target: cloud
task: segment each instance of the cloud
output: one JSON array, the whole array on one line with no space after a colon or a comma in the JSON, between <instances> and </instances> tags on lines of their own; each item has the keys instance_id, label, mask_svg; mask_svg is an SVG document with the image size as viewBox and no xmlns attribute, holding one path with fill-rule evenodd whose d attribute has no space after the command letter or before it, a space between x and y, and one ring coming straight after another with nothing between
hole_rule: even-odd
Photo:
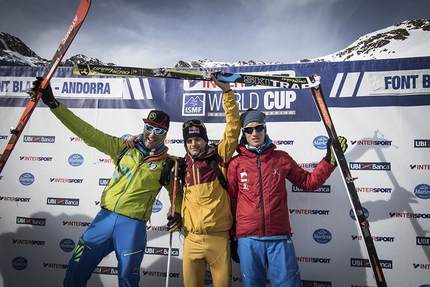
<instances>
[{"instance_id":1,"label":"cloud","mask_svg":"<svg viewBox=\"0 0 430 287\"><path fill-rule=\"evenodd\" d=\"M294 62L304 58L312 58L333 53L346 47L362 35L387 27L408 19L426 18L430 9L430 0L395 1L389 0L372 1L368 0L347 1L335 0L318 1L314 0L220 0L216 1L176 0L134 0L120 1L108 0L98 1L94 0L90 11L81 29L65 57L81 54L122 65L165 67L173 66L180 60L188 61L202 59L226 62L234 62L242 60ZM39 55L50 60L69 24L80 0L39 0L36 6L32 0L14 0L3 3L0 12L1 31L9 33L21 39Z\"/></svg>"}]
</instances>

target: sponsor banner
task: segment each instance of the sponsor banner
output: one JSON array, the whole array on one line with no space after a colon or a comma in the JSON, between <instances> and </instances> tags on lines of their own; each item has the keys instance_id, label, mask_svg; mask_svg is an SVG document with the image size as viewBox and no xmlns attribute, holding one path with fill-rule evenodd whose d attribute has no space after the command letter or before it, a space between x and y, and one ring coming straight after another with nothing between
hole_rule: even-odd
<instances>
[{"instance_id":1,"label":"sponsor banner","mask_svg":"<svg viewBox=\"0 0 430 287\"><path fill-rule=\"evenodd\" d=\"M354 176L355 187L363 207L388 285L427 287L429 263L425 255L430 245L428 204L430 196L428 149L430 145L430 137L426 120L430 103L430 94L426 85L430 57L391 60L236 67L225 68L232 72L261 73L275 73L293 76L317 73L322 76L322 87L338 133L347 137L349 146L345 155ZM23 285L33 281L34 287L61 286L67 264L78 241L100 209L101 199L114 171L115 158L87 146L82 139L65 128L41 102L26 128L0 177L0 234L2 241L0 269L15 272L2 272L0 280L6 286ZM163 109L171 115L171 127L165 143L172 155L184 156L181 122L194 116L208 123L208 134L211 143L219 143L225 123L221 91L213 82L158 79L78 77L71 74L72 69L62 67L54 77L51 83L59 100L82 118L106 133L123 138L142 132L143 119L150 109ZM296 256L304 286L376 286L361 234L343 180L344 172L337 166L328 179L317 190L303 190L294 175L287 174L285 179L288 187L288 207ZM326 153L328 139L309 90L292 90L244 84L231 84L241 113L252 106L267 113L269 135L278 149L289 153L298 165L311 173ZM166 224L172 208L168 192L163 187L155 198L150 219L146 222L147 242L144 259L134 272L139 272L145 285L160 286L170 277L172 287L183 284L182 263L184 231L172 233L172 242ZM10 138L9 127L15 124L28 100L26 90L30 88L35 75L43 74L43 69L32 67L0 67L0 145L4 148ZM97 266L91 279L95 285L116 286L118 273L116 256L112 252ZM232 263L232 287L242 286L240 264ZM212 286L212 277L208 268L205 280L207 287ZM165 271L170 249L171 271ZM399 247L409 251L406 257L398 253ZM273 181L275 173L261 179ZM18 271L24 271L26 276L15 276ZM270 286L270 278L266 277L266 285Z\"/></svg>"},{"instance_id":2,"label":"sponsor banner","mask_svg":"<svg viewBox=\"0 0 430 287\"><path fill-rule=\"evenodd\" d=\"M358 62L335 62L328 65L324 63L295 64L237 67L229 67L224 70L229 72L260 73L283 75L289 76L319 74L323 89L326 93L326 99L328 107L414 106L430 105L430 68L430 57L420 58L373 60ZM168 113L173 121L183 121L184 117L204 117L206 122L222 122L224 112L222 104L222 94L213 82L146 78L82 77L72 75L73 68L58 68L57 76L52 81L53 93L69 107L89 108L146 109L160 107ZM268 121L312 122L320 119L309 89L297 90L242 84L232 84L240 111L245 111L249 108L255 108L266 113ZM25 106L27 97L27 92L39 68L17 67L0 68L0 106Z\"/></svg>"}]
</instances>

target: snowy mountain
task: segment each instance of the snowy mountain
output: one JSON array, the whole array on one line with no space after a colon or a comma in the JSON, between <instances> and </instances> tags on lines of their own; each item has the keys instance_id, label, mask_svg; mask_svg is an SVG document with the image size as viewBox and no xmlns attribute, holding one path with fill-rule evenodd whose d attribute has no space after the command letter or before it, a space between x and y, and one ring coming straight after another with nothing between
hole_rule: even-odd
<instances>
[{"instance_id":1,"label":"snowy mountain","mask_svg":"<svg viewBox=\"0 0 430 287\"><path fill-rule=\"evenodd\" d=\"M312 59L303 59L296 62L299 63L344 61L415 57L430 56L430 19L417 19L404 21L389 27L368 34L361 37L344 49L329 55ZM30 66L46 66L50 61L40 57L18 38L4 32L0 32L0 66L2 60L11 63ZM238 61L233 63L223 62L214 62L207 59L188 62L180 60L174 67L195 67L193 68L203 67L209 68L220 67L254 65L279 64L284 64L281 62L275 62L267 63L252 60L246 61ZM116 64L110 63L104 63L96 58L88 57L81 54L77 54L62 62L61 66L73 66L74 63L81 64L85 63L112 66Z\"/></svg>"},{"instance_id":2,"label":"snowy mountain","mask_svg":"<svg viewBox=\"0 0 430 287\"><path fill-rule=\"evenodd\" d=\"M346 48L330 55L309 60L305 59L299 62L328 62L349 61L362 60L383 59L430 56L430 19L417 19L402 22L381 30L376 31L363 36L358 39Z\"/></svg>"},{"instance_id":3,"label":"snowy mountain","mask_svg":"<svg viewBox=\"0 0 430 287\"><path fill-rule=\"evenodd\" d=\"M4 32L0 32L0 60L4 61L23 65L34 66L43 66L47 65L48 61L40 57L18 38Z\"/></svg>"},{"instance_id":4,"label":"snowy mountain","mask_svg":"<svg viewBox=\"0 0 430 287\"><path fill-rule=\"evenodd\" d=\"M205 59L203 60L195 60L190 62L186 62L181 60L175 65L175 67L194 68L205 67L203 68L223 67L236 66L257 65L279 64L284 64L281 62L274 62L266 63L262 61L256 61L252 60L246 61L238 61L233 63L223 62L214 62L211 60Z\"/></svg>"},{"instance_id":5,"label":"snowy mountain","mask_svg":"<svg viewBox=\"0 0 430 287\"><path fill-rule=\"evenodd\" d=\"M40 57L18 38L9 34L4 32L0 32L0 62L3 61L20 65L31 66L47 66L50 60L45 59ZM115 65L112 63L104 63L96 58L87 57L81 54L77 54L62 62L60 66L73 66L73 64L82 64L89 63L87 64L106 65Z\"/></svg>"},{"instance_id":6,"label":"snowy mountain","mask_svg":"<svg viewBox=\"0 0 430 287\"><path fill-rule=\"evenodd\" d=\"M430 56L430 19L415 19L401 22L392 26L365 35L361 37L344 49L329 55L312 59L303 59L296 62L298 63L321 62L333 62L380 59L416 57ZM280 62L272 63L268 63L252 61L241 61L233 63L227 63L213 62L209 60L200 60L189 62L179 61L175 67L206 67L210 68L215 67L275 64L283 64Z\"/></svg>"}]
</instances>

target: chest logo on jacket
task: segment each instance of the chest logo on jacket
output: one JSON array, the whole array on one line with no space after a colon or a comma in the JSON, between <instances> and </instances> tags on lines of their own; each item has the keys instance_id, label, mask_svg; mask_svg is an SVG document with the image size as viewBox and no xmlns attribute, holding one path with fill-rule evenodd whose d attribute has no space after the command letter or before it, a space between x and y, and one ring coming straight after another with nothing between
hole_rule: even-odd
<instances>
[{"instance_id":1,"label":"chest logo on jacket","mask_svg":"<svg viewBox=\"0 0 430 287\"><path fill-rule=\"evenodd\" d=\"M149 168L152 170L156 170L158 166L157 165L155 162L151 161L149 164Z\"/></svg>"},{"instance_id":2,"label":"chest logo on jacket","mask_svg":"<svg viewBox=\"0 0 430 287\"><path fill-rule=\"evenodd\" d=\"M242 185L242 189L245 190L249 190L248 183L248 176L246 172L241 172L240 175L240 181Z\"/></svg>"}]
</instances>

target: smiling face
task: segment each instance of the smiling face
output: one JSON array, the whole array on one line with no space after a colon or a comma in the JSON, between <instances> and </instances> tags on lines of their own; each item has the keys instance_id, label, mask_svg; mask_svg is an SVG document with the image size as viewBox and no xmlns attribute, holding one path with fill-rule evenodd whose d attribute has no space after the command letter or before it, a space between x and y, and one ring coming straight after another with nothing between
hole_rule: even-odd
<instances>
[{"instance_id":1,"label":"smiling face","mask_svg":"<svg viewBox=\"0 0 430 287\"><path fill-rule=\"evenodd\" d=\"M192 157L198 156L206 147L207 143L203 138L199 137L191 137L187 139L185 143L187 151Z\"/></svg>"},{"instance_id":2,"label":"smiling face","mask_svg":"<svg viewBox=\"0 0 430 287\"><path fill-rule=\"evenodd\" d=\"M147 149L152 149L156 147L159 143L163 141L167 132L166 130L159 128L153 126L149 124L145 124L144 133L144 144Z\"/></svg>"},{"instance_id":3,"label":"smiling face","mask_svg":"<svg viewBox=\"0 0 430 287\"><path fill-rule=\"evenodd\" d=\"M247 126L242 128L244 134L247 142L250 146L255 147L261 146L264 143L266 131L265 130L265 124L263 124L259 122L249 122Z\"/></svg>"}]
</instances>

